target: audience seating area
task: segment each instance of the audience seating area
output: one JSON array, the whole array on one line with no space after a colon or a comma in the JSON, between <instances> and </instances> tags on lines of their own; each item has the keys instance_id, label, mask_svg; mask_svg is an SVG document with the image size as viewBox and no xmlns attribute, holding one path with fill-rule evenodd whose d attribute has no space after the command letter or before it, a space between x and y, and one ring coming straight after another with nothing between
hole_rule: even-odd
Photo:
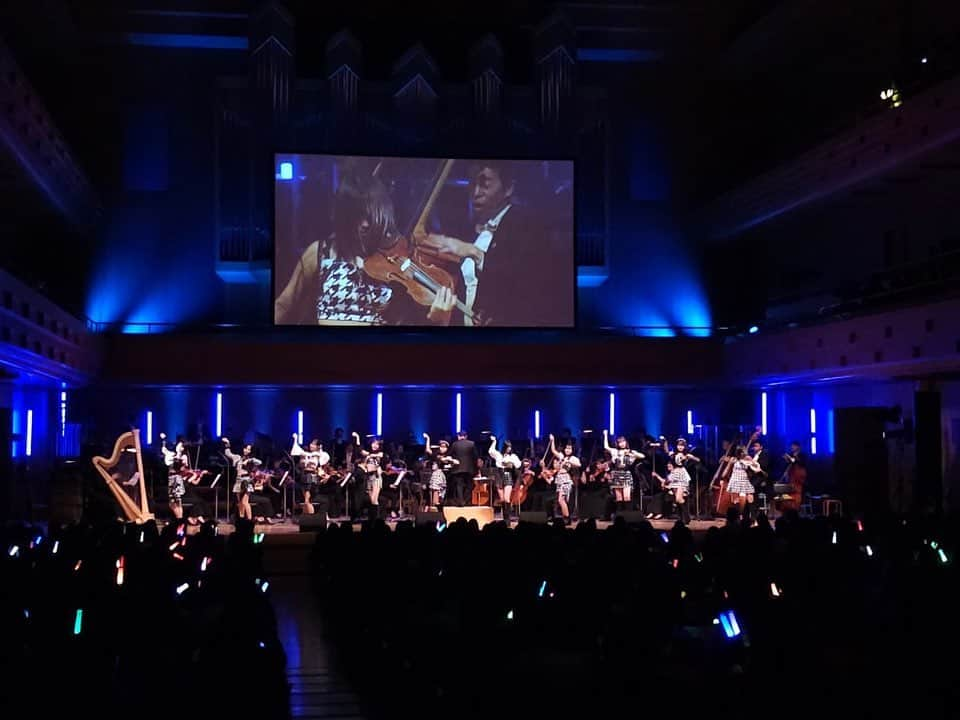
<instances>
[{"instance_id":1,"label":"audience seating area","mask_svg":"<svg viewBox=\"0 0 960 720\"><path fill-rule=\"evenodd\" d=\"M510 532L499 522L483 528L460 521L450 526L400 524L394 533L378 522L357 533L348 527L331 527L318 536L313 559L314 583L333 645L369 716L466 717L621 716L624 709L647 716L774 717L801 711L858 717L880 716L897 699L912 701L917 716L932 710L938 717L958 699L950 663L934 659L954 647L958 628L954 536L941 528L903 519L876 526L830 518L802 519L792 513L771 526L714 528L699 541L682 525L662 535L647 524L629 526L621 520L605 531L585 522L573 531L551 526L522 525Z\"/></svg>"},{"instance_id":2,"label":"audience seating area","mask_svg":"<svg viewBox=\"0 0 960 720\"><path fill-rule=\"evenodd\" d=\"M75 525L48 536L36 528L20 527L3 531L0 643L0 708L30 707L35 717L191 717L234 716L272 718L289 714L284 651L279 643L261 558L262 546L247 524L228 538L218 537L212 525L191 536L182 524L170 524L159 533L156 525L113 524Z\"/></svg>"}]
</instances>

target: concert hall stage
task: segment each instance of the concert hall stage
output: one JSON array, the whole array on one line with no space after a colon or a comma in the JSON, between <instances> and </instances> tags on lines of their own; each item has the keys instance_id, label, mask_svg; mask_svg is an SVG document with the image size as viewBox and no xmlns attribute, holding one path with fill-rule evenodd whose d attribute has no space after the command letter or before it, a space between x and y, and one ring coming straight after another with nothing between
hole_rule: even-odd
<instances>
[{"instance_id":1,"label":"concert hall stage","mask_svg":"<svg viewBox=\"0 0 960 720\"><path fill-rule=\"evenodd\" d=\"M255 524L256 532L271 536L280 536L301 535L312 536L316 530L302 529L298 521L290 520L284 520L269 524ZM722 519L712 520L692 520L687 526L695 535L705 532L712 528L720 528L725 526L726 521ZM646 520L657 530L668 531L675 525L675 519ZM399 523L416 521L414 516L396 519L385 519L384 522L389 529L394 530ZM235 529L234 523L220 522L217 526L219 535L228 535L233 533ZM598 529L605 529L611 526L614 522L607 520L598 520L596 524ZM329 523L338 525L349 521L345 518L332 518ZM360 532L362 528L362 522L353 522L353 528L355 532ZM566 529L571 530L575 529L580 521L574 519ZM197 531L197 526L189 526L187 532L192 533ZM517 522L512 522L511 527L516 528Z\"/></svg>"}]
</instances>

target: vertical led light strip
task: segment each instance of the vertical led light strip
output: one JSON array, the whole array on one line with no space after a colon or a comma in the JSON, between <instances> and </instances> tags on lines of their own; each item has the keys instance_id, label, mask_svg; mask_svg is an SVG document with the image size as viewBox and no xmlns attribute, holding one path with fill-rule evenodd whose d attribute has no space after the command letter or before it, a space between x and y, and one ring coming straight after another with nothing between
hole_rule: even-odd
<instances>
[{"instance_id":1,"label":"vertical led light strip","mask_svg":"<svg viewBox=\"0 0 960 720\"><path fill-rule=\"evenodd\" d=\"M146 413L146 443L148 446L153 444L153 413L149 409Z\"/></svg>"},{"instance_id":2,"label":"vertical led light strip","mask_svg":"<svg viewBox=\"0 0 960 720\"><path fill-rule=\"evenodd\" d=\"M615 434L615 410L616 404L615 397L615 393L611 392L609 395L609 420L608 424L609 432L611 436Z\"/></svg>"},{"instance_id":3,"label":"vertical led light strip","mask_svg":"<svg viewBox=\"0 0 960 720\"><path fill-rule=\"evenodd\" d=\"M216 434L217 438L222 437L222 393L218 392L216 395Z\"/></svg>"},{"instance_id":4,"label":"vertical led light strip","mask_svg":"<svg viewBox=\"0 0 960 720\"><path fill-rule=\"evenodd\" d=\"M540 439L541 434L540 417L540 411L536 410L534 414L534 434L536 439Z\"/></svg>"},{"instance_id":5,"label":"vertical led light strip","mask_svg":"<svg viewBox=\"0 0 960 720\"><path fill-rule=\"evenodd\" d=\"M67 410L67 394L65 390L61 390L60 399L60 431L61 437L65 437L66 418Z\"/></svg>"},{"instance_id":6,"label":"vertical led light strip","mask_svg":"<svg viewBox=\"0 0 960 720\"><path fill-rule=\"evenodd\" d=\"M694 432L693 413L692 410L687 410L687 434L691 436Z\"/></svg>"},{"instance_id":7,"label":"vertical led light strip","mask_svg":"<svg viewBox=\"0 0 960 720\"><path fill-rule=\"evenodd\" d=\"M834 453L834 409L829 409L827 416L827 449L828 453Z\"/></svg>"},{"instance_id":8,"label":"vertical led light strip","mask_svg":"<svg viewBox=\"0 0 960 720\"><path fill-rule=\"evenodd\" d=\"M455 426L456 432L460 432L462 427L461 423L462 415L461 393L456 393L455 406Z\"/></svg>"},{"instance_id":9,"label":"vertical led light strip","mask_svg":"<svg viewBox=\"0 0 960 720\"><path fill-rule=\"evenodd\" d=\"M762 391L761 396L761 431L764 436L768 435L767 426L767 393Z\"/></svg>"},{"instance_id":10,"label":"vertical led light strip","mask_svg":"<svg viewBox=\"0 0 960 720\"><path fill-rule=\"evenodd\" d=\"M814 455L817 453L817 441L816 434L817 430L816 413L816 409L812 408L810 410L810 432L811 436L810 441L811 454Z\"/></svg>"},{"instance_id":11,"label":"vertical led light strip","mask_svg":"<svg viewBox=\"0 0 960 720\"><path fill-rule=\"evenodd\" d=\"M28 457L32 456L33 428L33 410L28 408L26 419L26 434L25 455Z\"/></svg>"},{"instance_id":12,"label":"vertical led light strip","mask_svg":"<svg viewBox=\"0 0 960 720\"><path fill-rule=\"evenodd\" d=\"M378 437L382 437L383 404L383 393L378 391L376 401L376 433ZM458 419L459 417L459 407L458 409ZM459 418L458 420L458 427L459 425Z\"/></svg>"},{"instance_id":13,"label":"vertical led light strip","mask_svg":"<svg viewBox=\"0 0 960 720\"><path fill-rule=\"evenodd\" d=\"M303 435L304 417L304 410L298 410L297 415L297 430L298 444L302 445L304 441Z\"/></svg>"}]
</instances>

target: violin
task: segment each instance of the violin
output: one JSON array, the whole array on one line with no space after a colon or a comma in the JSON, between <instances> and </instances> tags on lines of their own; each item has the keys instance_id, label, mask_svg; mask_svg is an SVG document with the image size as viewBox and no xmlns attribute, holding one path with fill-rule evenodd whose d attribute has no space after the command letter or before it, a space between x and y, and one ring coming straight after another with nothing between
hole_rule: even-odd
<instances>
[{"instance_id":1,"label":"violin","mask_svg":"<svg viewBox=\"0 0 960 720\"><path fill-rule=\"evenodd\" d=\"M428 307L432 305L438 292L443 286L454 292L456 285L454 276L431 261L439 256L416 243L416 238L427 235L426 222L455 161L447 158L441 165L430 193L422 205L421 212L409 233L396 237L393 245L389 248L380 250L363 259L363 270L368 276L383 283L400 285L417 304ZM472 311L457 297L454 306L476 325L488 324L479 314Z\"/></svg>"},{"instance_id":2,"label":"violin","mask_svg":"<svg viewBox=\"0 0 960 720\"><path fill-rule=\"evenodd\" d=\"M411 249L408 240L401 236L391 248L379 251L364 259L363 268L366 274L374 279L387 284L399 284L417 304L428 307L432 305L438 292L444 287L454 291L455 282L451 274L438 266L413 260L420 254L415 248ZM457 297L453 305L476 324L486 324L479 315L471 310Z\"/></svg>"}]
</instances>

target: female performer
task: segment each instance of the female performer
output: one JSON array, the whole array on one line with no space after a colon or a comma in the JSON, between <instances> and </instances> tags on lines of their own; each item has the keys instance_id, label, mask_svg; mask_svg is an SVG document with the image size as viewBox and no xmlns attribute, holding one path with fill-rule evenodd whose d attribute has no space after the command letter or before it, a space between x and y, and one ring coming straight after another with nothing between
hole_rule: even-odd
<instances>
[{"instance_id":1,"label":"female performer","mask_svg":"<svg viewBox=\"0 0 960 720\"><path fill-rule=\"evenodd\" d=\"M183 512L182 499L186 492L185 480L182 473L183 469L183 461L177 458L173 458L168 475L168 501L170 509L174 517L179 520L183 518Z\"/></svg>"},{"instance_id":2,"label":"female performer","mask_svg":"<svg viewBox=\"0 0 960 720\"><path fill-rule=\"evenodd\" d=\"M549 434L549 449L555 461L555 472L553 479L562 516L565 524L570 524L569 500L573 484L570 472L573 468L581 468L580 459L573 454L573 445L569 442L565 445L562 453L556 450L554 436Z\"/></svg>"},{"instance_id":3,"label":"female performer","mask_svg":"<svg viewBox=\"0 0 960 720\"><path fill-rule=\"evenodd\" d=\"M424 319L431 323L448 325L456 297L446 286L439 291L429 309L416 306L392 287L369 277L364 271L364 259L395 246L399 238L396 228L394 205L386 185L372 173L359 166L359 162L350 160L341 167L340 183L334 198L333 231L327 238L309 245L295 267L286 286L275 302L275 319L278 324L307 324L364 326L396 323L423 324Z\"/></svg>"},{"instance_id":4,"label":"female performer","mask_svg":"<svg viewBox=\"0 0 960 720\"><path fill-rule=\"evenodd\" d=\"M660 481L665 493L671 496L678 510L681 522L686 525L690 522L689 510L686 502L691 481L689 474L682 464L678 464L675 456L667 460L667 478L663 477L654 472L653 477ZM661 512L656 514L648 514L647 517L658 519L663 516Z\"/></svg>"},{"instance_id":5,"label":"female performer","mask_svg":"<svg viewBox=\"0 0 960 720\"><path fill-rule=\"evenodd\" d=\"M304 501L303 508L305 514L315 514L315 509L311 501L313 495L317 493L320 483L320 472L330 463L330 455L324 451L318 439L314 438L310 441L307 451L301 453L301 462L303 466L303 485Z\"/></svg>"},{"instance_id":6,"label":"female performer","mask_svg":"<svg viewBox=\"0 0 960 720\"><path fill-rule=\"evenodd\" d=\"M439 510L444 500L447 486L446 474L454 467L459 464L458 460L449 455L449 443L445 440L441 440L435 455L429 434L424 433L423 437L425 441L425 454L430 456L429 465L431 472L428 487L430 494L430 510Z\"/></svg>"},{"instance_id":7,"label":"female performer","mask_svg":"<svg viewBox=\"0 0 960 720\"><path fill-rule=\"evenodd\" d=\"M235 465L237 474L233 490L237 497L239 517L253 521L253 515L250 500L250 496L254 488L253 478L252 474L262 462L252 455L252 445L245 444L242 451L242 455L238 456L231 451L229 439L225 437L221 439L225 445L224 450L225 456Z\"/></svg>"},{"instance_id":8,"label":"female performer","mask_svg":"<svg viewBox=\"0 0 960 720\"><path fill-rule=\"evenodd\" d=\"M360 438L358 433L352 432L356 447L358 447L364 471L366 475L366 488L374 514L378 513L380 491L382 487L382 475L383 453L380 440L376 438L371 440L369 452L360 446Z\"/></svg>"},{"instance_id":9,"label":"female performer","mask_svg":"<svg viewBox=\"0 0 960 720\"><path fill-rule=\"evenodd\" d=\"M740 447L737 451L737 458L733 465L729 483L727 489L731 496L737 498L740 510L741 520L749 517L753 503L755 490L750 480L748 471L759 472L761 467L758 462L747 454L746 448Z\"/></svg>"},{"instance_id":10,"label":"female performer","mask_svg":"<svg viewBox=\"0 0 960 720\"><path fill-rule=\"evenodd\" d=\"M520 459L513 451L511 442L507 440L504 444L502 453L496 449L497 438L491 434L491 444L487 454L495 461L495 482L502 509L503 521L509 525L510 521L511 496L516 474L520 469L522 464Z\"/></svg>"},{"instance_id":11,"label":"female performer","mask_svg":"<svg viewBox=\"0 0 960 720\"><path fill-rule=\"evenodd\" d=\"M614 492L617 510L629 510L633 485L633 474L632 469L634 465L645 457L643 453L631 450L625 436L617 436L615 448L609 445L608 432L605 428L603 435L605 451L611 456L610 467L610 484Z\"/></svg>"}]
</instances>

